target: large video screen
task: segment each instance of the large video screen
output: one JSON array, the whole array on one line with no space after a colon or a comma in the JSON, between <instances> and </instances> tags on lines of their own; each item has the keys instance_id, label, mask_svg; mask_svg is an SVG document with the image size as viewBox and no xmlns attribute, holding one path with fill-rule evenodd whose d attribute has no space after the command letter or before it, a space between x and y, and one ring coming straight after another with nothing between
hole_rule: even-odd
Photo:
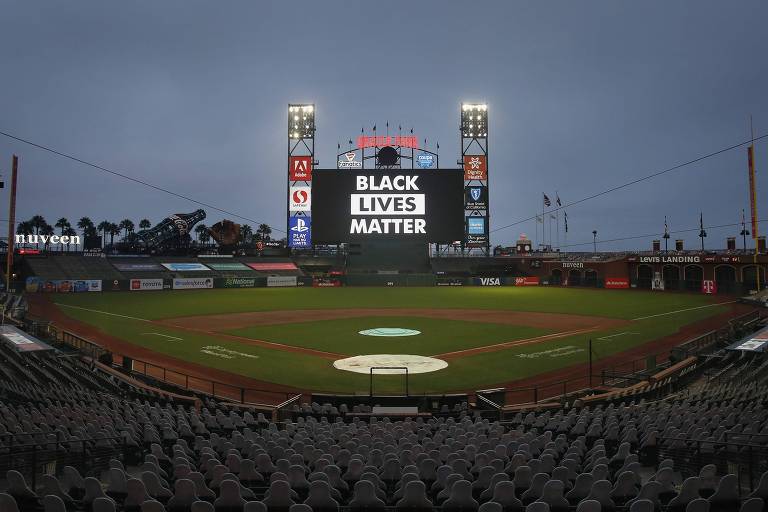
<instances>
[{"instance_id":1,"label":"large video screen","mask_svg":"<svg viewBox=\"0 0 768 512\"><path fill-rule=\"evenodd\" d=\"M329 244L377 239L405 239L444 243L464 239L464 176L462 170L341 170L313 170L311 214L313 244Z\"/></svg>"}]
</instances>

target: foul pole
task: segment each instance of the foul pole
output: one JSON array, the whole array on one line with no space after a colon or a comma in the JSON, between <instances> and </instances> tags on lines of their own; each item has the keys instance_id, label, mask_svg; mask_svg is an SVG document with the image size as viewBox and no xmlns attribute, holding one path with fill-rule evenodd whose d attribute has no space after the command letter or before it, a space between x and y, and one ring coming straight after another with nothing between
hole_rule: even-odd
<instances>
[{"instance_id":1,"label":"foul pole","mask_svg":"<svg viewBox=\"0 0 768 512\"><path fill-rule=\"evenodd\" d=\"M18 157L13 154L12 161L12 174L10 195L8 225L8 237L7 241L8 245L6 276L6 290L10 291L10 281L13 265L14 246L16 197L18 165Z\"/></svg>"}]
</instances>

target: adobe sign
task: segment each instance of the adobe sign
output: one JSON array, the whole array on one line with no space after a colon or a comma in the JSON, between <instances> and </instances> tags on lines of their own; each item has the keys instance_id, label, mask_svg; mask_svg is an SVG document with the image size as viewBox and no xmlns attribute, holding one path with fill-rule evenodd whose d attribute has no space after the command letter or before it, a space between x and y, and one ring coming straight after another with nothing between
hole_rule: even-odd
<instances>
[{"instance_id":1,"label":"adobe sign","mask_svg":"<svg viewBox=\"0 0 768 512\"><path fill-rule=\"evenodd\" d=\"M311 181L312 173L312 165L311 156L289 156L289 181Z\"/></svg>"}]
</instances>

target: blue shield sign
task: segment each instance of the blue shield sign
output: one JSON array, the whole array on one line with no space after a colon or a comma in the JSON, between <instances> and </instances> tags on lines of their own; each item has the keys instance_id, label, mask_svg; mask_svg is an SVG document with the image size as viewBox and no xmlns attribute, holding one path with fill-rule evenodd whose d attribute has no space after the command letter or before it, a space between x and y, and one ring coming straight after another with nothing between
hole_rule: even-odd
<instances>
[{"instance_id":1,"label":"blue shield sign","mask_svg":"<svg viewBox=\"0 0 768 512\"><path fill-rule=\"evenodd\" d=\"M304 248L311 247L311 217L290 217L289 220L288 247Z\"/></svg>"}]
</instances>

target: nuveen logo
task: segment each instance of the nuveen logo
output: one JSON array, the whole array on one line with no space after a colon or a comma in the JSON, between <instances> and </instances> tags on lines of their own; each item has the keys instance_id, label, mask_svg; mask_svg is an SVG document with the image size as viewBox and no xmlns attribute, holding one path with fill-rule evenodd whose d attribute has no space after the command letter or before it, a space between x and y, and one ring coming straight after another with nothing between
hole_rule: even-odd
<instances>
[{"instance_id":1,"label":"nuveen logo","mask_svg":"<svg viewBox=\"0 0 768 512\"><path fill-rule=\"evenodd\" d=\"M60 236L58 235L42 235L34 234L26 235L16 234L14 239L17 245L30 244L36 244L41 243L45 245L80 245L80 236L78 235L69 236L65 235Z\"/></svg>"}]
</instances>

